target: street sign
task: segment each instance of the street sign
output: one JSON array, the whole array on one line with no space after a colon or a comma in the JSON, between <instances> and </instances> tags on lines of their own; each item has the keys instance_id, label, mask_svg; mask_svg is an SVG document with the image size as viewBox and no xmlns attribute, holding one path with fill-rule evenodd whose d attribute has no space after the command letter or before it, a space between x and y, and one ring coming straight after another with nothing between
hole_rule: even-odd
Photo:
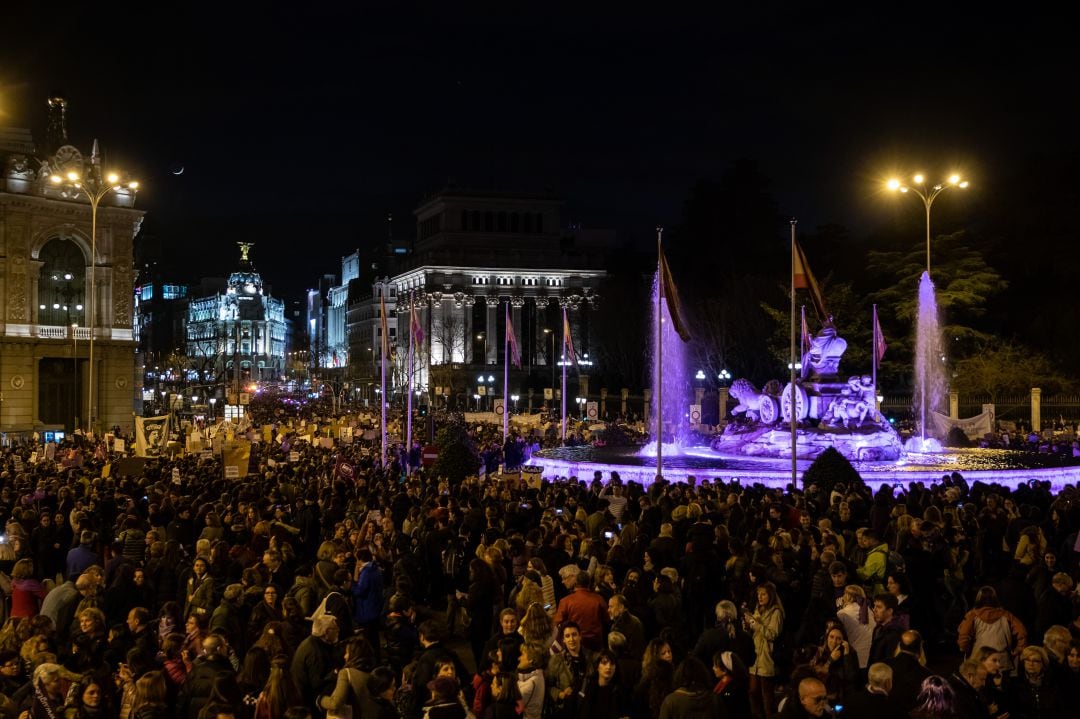
<instances>
[{"instance_id":1,"label":"street sign","mask_svg":"<svg viewBox=\"0 0 1080 719\"><path fill-rule=\"evenodd\" d=\"M593 421L598 419L598 402L586 402L586 415L588 420Z\"/></svg>"},{"instance_id":2,"label":"street sign","mask_svg":"<svg viewBox=\"0 0 1080 719\"><path fill-rule=\"evenodd\" d=\"M690 405L690 423L695 426L701 424L701 405Z\"/></svg>"},{"instance_id":3,"label":"street sign","mask_svg":"<svg viewBox=\"0 0 1080 719\"><path fill-rule=\"evenodd\" d=\"M495 399L493 402L493 409L494 413L498 416L502 416L504 412L504 399Z\"/></svg>"},{"instance_id":4,"label":"street sign","mask_svg":"<svg viewBox=\"0 0 1080 719\"><path fill-rule=\"evenodd\" d=\"M439 386L435 386L435 396L442 396L443 394L443 387Z\"/></svg>"},{"instance_id":5,"label":"street sign","mask_svg":"<svg viewBox=\"0 0 1080 719\"><path fill-rule=\"evenodd\" d=\"M478 386L478 390L477 394L481 396L485 396L486 394L486 389L488 389L484 386Z\"/></svg>"},{"instance_id":6,"label":"street sign","mask_svg":"<svg viewBox=\"0 0 1080 719\"><path fill-rule=\"evenodd\" d=\"M249 393L240 393L239 398L239 404L244 405L248 405L250 402L250 397Z\"/></svg>"},{"instance_id":7,"label":"street sign","mask_svg":"<svg viewBox=\"0 0 1080 719\"><path fill-rule=\"evenodd\" d=\"M549 400L553 399L553 389L549 387L544 388L544 399Z\"/></svg>"},{"instance_id":8,"label":"street sign","mask_svg":"<svg viewBox=\"0 0 1080 719\"><path fill-rule=\"evenodd\" d=\"M438 451L436 447L432 445L423 447L421 461L422 466L426 467L431 466L435 463L438 458Z\"/></svg>"}]
</instances>

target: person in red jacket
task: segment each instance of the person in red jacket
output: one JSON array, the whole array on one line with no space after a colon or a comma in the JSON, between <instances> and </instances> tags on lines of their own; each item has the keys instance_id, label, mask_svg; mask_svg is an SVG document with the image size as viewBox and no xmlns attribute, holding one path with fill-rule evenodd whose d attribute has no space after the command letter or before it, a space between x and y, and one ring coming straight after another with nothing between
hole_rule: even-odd
<instances>
[{"instance_id":1,"label":"person in red jacket","mask_svg":"<svg viewBox=\"0 0 1080 719\"><path fill-rule=\"evenodd\" d=\"M590 575L585 570L577 574L574 591L561 600L554 618L555 625L560 626L568 620L577 624L580 630L583 644L592 651L596 651L604 647L605 628L610 623L606 603L601 595L592 589Z\"/></svg>"}]
</instances>

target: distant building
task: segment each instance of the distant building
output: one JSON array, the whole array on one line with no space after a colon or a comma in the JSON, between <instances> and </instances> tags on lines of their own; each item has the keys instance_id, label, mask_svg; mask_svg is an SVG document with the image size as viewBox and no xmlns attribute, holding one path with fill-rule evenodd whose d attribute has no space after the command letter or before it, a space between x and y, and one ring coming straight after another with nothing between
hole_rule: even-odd
<instances>
[{"instance_id":1,"label":"distant building","mask_svg":"<svg viewBox=\"0 0 1080 719\"><path fill-rule=\"evenodd\" d=\"M110 188L111 180L102 182L104 191L98 206L96 238L92 230L92 209L85 187L112 171L95 142L89 155L68 142L66 123L67 103L62 97L50 97L45 146L39 147L28 129L0 128L0 249L4 271L0 273L0 433L29 432L45 427L106 429L115 426L131 429L136 387L133 319L133 238L139 231L145 213L134 208L136 191L127 186ZM96 283L96 296L91 299L91 275ZM78 187L69 174L80 178Z\"/></svg>"},{"instance_id":2,"label":"distant building","mask_svg":"<svg viewBox=\"0 0 1080 719\"><path fill-rule=\"evenodd\" d=\"M229 275L224 292L189 300L186 325L187 357L205 377L209 372L227 383L228 392L235 392L233 382L281 380L285 373L287 327L284 302L265 293L261 275L257 272L249 256L253 243L240 243L241 256L239 270Z\"/></svg>"},{"instance_id":3,"label":"distant building","mask_svg":"<svg viewBox=\"0 0 1080 719\"><path fill-rule=\"evenodd\" d=\"M522 369L513 373L512 392L527 393L554 384L547 371L561 361L562 311L566 308L575 348L586 364L573 372L575 386L587 394L591 309L598 300L596 287L605 274L605 253L610 247L610 234L593 235L562 227L560 200L547 195L446 190L427 200L415 210L417 236L406 267L388 279L397 294L396 311L406 313L414 306L425 337L424 347L417 349L414 361L414 388L428 394L438 387L446 397L455 397L460 406L467 406L478 389L478 380L503 364L507 304L522 360ZM407 355L408 331L398 332L398 362ZM398 327L408 327L408 314L399 314Z\"/></svg>"}]
</instances>

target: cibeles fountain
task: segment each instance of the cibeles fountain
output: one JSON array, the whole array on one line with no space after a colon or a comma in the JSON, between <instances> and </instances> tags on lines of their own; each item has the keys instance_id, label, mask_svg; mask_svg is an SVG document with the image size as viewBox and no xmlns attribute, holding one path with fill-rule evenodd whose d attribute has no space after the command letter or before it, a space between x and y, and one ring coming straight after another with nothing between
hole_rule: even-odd
<instances>
[{"instance_id":1,"label":"cibeles fountain","mask_svg":"<svg viewBox=\"0 0 1080 719\"><path fill-rule=\"evenodd\" d=\"M811 341L810 349L802 359L802 371L809 376L783 386L776 380L770 382L759 392L749 380L740 378L733 382L730 393L739 402L732 410L733 420L710 446L717 454L753 457L790 458L792 450L791 421L795 417L795 450L797 458L813 460L830 446L852 461L893 461L901 458L902 448L899 435L877 409L875 385L869 375L853 375L846 378L839 372L841 359L848 345L832 326L825 326Z\"/></svg>"},{"instance_id":2,"label":"cibeles fountain","mask_svg":"<svg viewBox=\"0 0 1080 719\"><path fill-rule=\"evenodd\" d=\"M655 420L659 412L663 446L662 476L668 481L718 480L785 488L830 446L846 456L869 486L938 482L943 475L959 470L967 480L1014 485L1031 480L1049 481L1055 489L1080 482L1080 464L1063 462L1059 457L989 449L941 449L939 439L928 434L930 414L940 407L945 389L939 324L933 286L925 272L919 285L919 316L916 324L915 395L912 410L920 431L902 447L899 435L877 409L876 389L870 375L841 372L841 361L848 344L829 323L812 339L796 382L769 381L760 391L747 379L736 379L729 391L737 403L723 432L707 442L689 426L686 413L692 396L684 347L671 326L666 301L653 295L655 311L653 329L660 341L655 350L663 352L663 371L654 355L652 377L662 391L662 403L651 399L650 442L644 446L584 446L549 449L534 455L527 463L541 469L543 478L574 477L589 480L599 471L605 481L616 471L624 481L653 482L657 474ZM795 457L792 461L791 415L795 417Z\"/></svg>"}]
</instances>

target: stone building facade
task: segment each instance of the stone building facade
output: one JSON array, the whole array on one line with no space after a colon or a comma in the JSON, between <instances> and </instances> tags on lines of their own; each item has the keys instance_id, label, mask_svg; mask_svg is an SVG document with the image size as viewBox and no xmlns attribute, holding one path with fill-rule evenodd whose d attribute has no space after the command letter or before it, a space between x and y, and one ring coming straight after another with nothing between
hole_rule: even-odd
<instances>
[{"instance_id":1,"label":"stone building facade","mask_svg":"<svg viewBox=\"0 0 1080 719\"><path fill-rule=\"evenodd\" d=\"M46 146L39 149L28 130L0 127L0 433L25 433L45 428L92 428L132 427L134 391L133 286L133 242L145 213L134 208L135 192L126 187L106 192L97 209L96 242L92 228L92 207L85 194L70 185L50 182L54 173L66 179L71 172L81 177L102 169L97 149L88 155L67 142L61 112L59 131L53 129L59 97L50 99L50 131ZM94 335L92 368L90 364L91 331ZM90 306L96 306L96 317L90 317Z\"/></svg>"}]
</instances>

